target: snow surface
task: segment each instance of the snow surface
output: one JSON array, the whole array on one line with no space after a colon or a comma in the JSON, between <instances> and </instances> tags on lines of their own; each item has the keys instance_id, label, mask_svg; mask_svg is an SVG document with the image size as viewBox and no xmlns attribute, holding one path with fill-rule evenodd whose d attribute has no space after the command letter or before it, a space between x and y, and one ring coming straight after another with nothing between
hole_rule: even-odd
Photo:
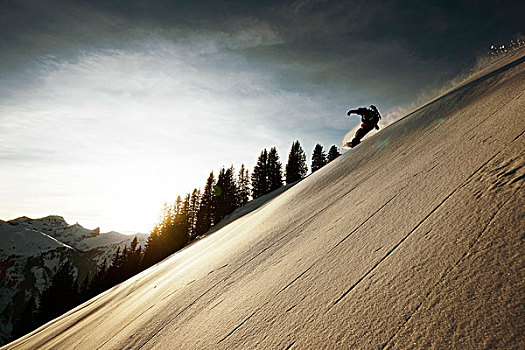
<instances>
[{"instance_id":1,"label":"snow surface","mask_svg":"<svg viewBox=\"0 0 525 350\"><path fill-rule=\"evenodd\" d=\"M132 242L134 236L121 234L113 231L106 233L100 234L98 229L90 230L83 227L77 223L69 226L62 216L48 216L43 218L35 219L24 217L19 218L5 222L0 222L0 253L5 253L7 255L16 255L25 256L36 255L43 252L61 247L71 248L87 251L98 248L104 250L108 250L107 254L112 254L117 246L123 247ZM148 234L137 234L139 241L139 246L144 246L147 239Z\"/></svg>"},{"instance_id":2,"label":"snow surface","mask_svg":"<svg viewBox=\"0 0 525 350\"><path fill-rule=\"evenodd\" d=\"M99 267L103 265L105 259L107 266L115 255L118 249L122 250L131 243L136 235L138 242L137 247L145 248L149 234L137 234L133 236L125 235L112 231L84 240L84 244L89 247L89 248L93 254L93 258Z\"/></svg>"},{"instance_id":3,"label":"snow surface","mask_svg":"<svg viewBox=\"0 0 525 350\"><path fill-rule=\"evenodd\" d=\"M31 256L46 251L62 247L73 249L71 247L42 232L26 228L11 225L7 223L0 223L0 254L11 255Z\"/></svg>"},{"instance_id":4,"label":"snow surface","mask_svg":"<svg viewBox=\"0 0 525 350\"><path fill-rule=\"evenodd\" d=\"M106 233L85 239L83 242L88 249L92 249L100 247L109 246L113 244L117 244L125 242L125 245L129 245L133 239L134 236L126 235L113 231ZM140 246L145 244L148 236L147 234L137 234L137 238Z\"/></svg>"},{"instance_id":5,"label":"snow surface","mask_svg":"<svg viewBox=\"0 0 525 350\"><path fill-rule=\"evenodd\" d=\"M267 203L140 274L104 293L7 346L12 349L331 349L340 348L371 349L409 349L524 348L524 235L525 199L523 186L525 175L525 56L454 90L388 127Z\"/></svg>"},{"instance_id":6,"label":"snow surface","mask_svg":"<svg viewBox=\"0 0 525 350\"><path fill-rule=\"evenodd\" d=\"M69 226L62 216L48 216L46 217L37 219L33 219L25 217L21 217L7 222L8 225L4 224L0 224L0 235L3 235L3 232L6 227L31 230L40 232L56 240L74 248L82 250L87 250L90 248L84 244L84 241L89 238L99 235L99 229L92 230L86 229L77 223Z\"/></svg>"}]
</instances>

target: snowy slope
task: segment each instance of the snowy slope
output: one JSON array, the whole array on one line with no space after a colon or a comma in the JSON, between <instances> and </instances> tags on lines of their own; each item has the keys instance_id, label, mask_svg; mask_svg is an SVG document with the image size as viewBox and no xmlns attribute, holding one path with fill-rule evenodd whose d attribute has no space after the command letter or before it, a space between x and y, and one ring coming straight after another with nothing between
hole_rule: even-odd
<instances>
[{"instance_id":1,"label":"snowy slope","mask_svg":"<svg viewBox=\"0 0 525 350\"><path fill-rule=\"evenodd\" d=\"M269 202L144 272L7 346L11 349L233 349L331 349L340 348L371 349L409 349L524 348L524 235L525 199L523 187L525 175L525 61L522 57L449 93L383 130Z\"/></svg>"},{"instance_id":2,"label":"snowy slope","mask_svg":"<svg viewBox=\"0 0 525 350\"><path fill-rule=\"evenodd\" d=\"M65 247L82 251L90 251L98 248L106 250L112 255L118 247L122 248L130 244L134 236L126 235L113 231L101 234L98 228L93 230L87 229L78 224L70 225L60 216L53 215L42 218L34 219L23 217L7 221L0 221L0 255L18 255L23 256L39 254L45 251L61 247ZM139 241L139 246L143 246L147 239L148 234L136 234Z\"/></svg>"},{"instance_id":3,"label":"snowy slope","mask_svg":"<svg viewBox=\"0 0 525 350\"><path fill-rule=\"evenodd\" d=\"M86 251L89 251L92 257L100 267L104 262L105 259L108 264L115 254L118 248L122 251L127 245L128 247L135 236L138 238L138 247L144 248L147 242L148 234L143 234L139 233L132 236L123 234L113 231L101 234L83 240L83 246Z\"/></svg>"},{"instance_id":4,"label":"snowy slope","mask_svg":"<svg viewBox=\"0 0 525 350\"><path fill-rule=\"evenodd\" d=\"M93 230L86 229L77 223L69 226L63 217L53 215L42 218L34 219L23 217L8 221L11 225L16 225L17 227L24 228L41 232L77 249L86 250L89 248L84 242L85 240L96 236L100 233L98 228Z\"/></svg>"},{"instance_id":5,"label":"snowy slope","mask_svg":"<svg viewBox=\"0 0 525 350\"><path fill-rule=\"evenodd\" d=\"M64 247L65 248L74 249L69 246L44 233L28 228L22 228L5 223L0 222L0 254L13 255L29 256L42 253L42 252Z\"/></svg>"}]
</instances>

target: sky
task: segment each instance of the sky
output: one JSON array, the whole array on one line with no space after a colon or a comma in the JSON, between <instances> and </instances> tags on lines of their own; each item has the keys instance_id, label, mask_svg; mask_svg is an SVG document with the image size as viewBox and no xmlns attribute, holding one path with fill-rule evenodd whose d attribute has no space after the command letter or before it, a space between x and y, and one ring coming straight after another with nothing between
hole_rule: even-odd
<instances>
[{"instance_id":1,"label":"sky","mask_svg":"<svg viewBox=\"0 0 525 350\"><path fill-rule=\"evenodd\" d=\"M525 32L524 1L282 1L108 0L82 1L0 0L0 219L61 215L71 224L78 222L85 227L125 233L149 232L157 220L162 205L197 188L202 188L210 171L232 165L237 169L244 163L251 171L262 149L276 146L284 166L292 141L299 139L309 159L316 142L328 149L333 144L340 145L343 135L359 123L357 117L346 117L347 109L375 104L384 116L392 115L444 86L448 81L473 66L492 44L504 43Z\"/></svg>"}]
</instances>

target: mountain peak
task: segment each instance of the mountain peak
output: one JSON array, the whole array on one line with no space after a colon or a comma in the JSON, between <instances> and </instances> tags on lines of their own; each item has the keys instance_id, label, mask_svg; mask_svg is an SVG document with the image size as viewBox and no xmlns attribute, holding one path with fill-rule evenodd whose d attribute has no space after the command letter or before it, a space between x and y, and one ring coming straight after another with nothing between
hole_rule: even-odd
<instances>
[{"instance_id":1,"label":"mountain peak","mask_svg":"<svg viewBox=\"0 0 525 350\"><path fill-rule=\"evenodd\" d=\"M51 223L55 225L66 226L68 225L64 218L62 216L56 215L50 215L45 217L33 219L26 216L22 216L8 221L6 222L16 224L25 223L31 224L35 222Z\"/></svg>"},{"instance_id":2,"label":"mountain peak","mask_svg":"<svg viewBox=\"0 0 525 350\"><path fill-rule=\"evenodd\" d=\"M69 225L63 217L58 215L50 215L45 217L34 219L24 216L8 221L7 223L12 226L19 226L20 229L31 230L39 232L49 236L76 249L85 250L90 248L84 243L85 239L95 237L101 233L99 228L92 230L85 228L78 223L71 225Z\"/></svg>"},{"instance_id":3,"label":"mountain peak","mask_svg":"<svg viewBox=\"0 0 525 350\"><path fill-rule=\"evenodd\" d=\"M47 216L39 219L35 219L38 220L47 221L65 223L63 224L67 224L66 219L65 221L64 217L57 215L49 215Z\"/></svg>"}]
</instances>

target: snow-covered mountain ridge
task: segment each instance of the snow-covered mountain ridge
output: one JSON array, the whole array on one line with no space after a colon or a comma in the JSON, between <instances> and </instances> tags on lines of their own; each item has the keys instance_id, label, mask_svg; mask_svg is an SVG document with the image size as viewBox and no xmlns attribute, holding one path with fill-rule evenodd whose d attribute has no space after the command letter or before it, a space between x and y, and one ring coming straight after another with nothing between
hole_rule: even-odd
<instances>
[{"instance_id":1,"label":"snow-covered mountain ridge","mask_svg":"<svg viewBox=\"0 0 525 350\"><path fill-rule=\"evenodd\" d=\"M7 221L0 221L0 253L16 255L32 255L35 249L40 252L62 246L66 246L83 251L88 251L103 246L109 246L125 242L130 243L135 235L126 235L113 231L101 234L99 227L92 230L83 227L77 223L70 226L62 216L51 215L43 218L33 219L26 217L22 217ZM137 234L140 242L144 242L148 234ZM49 240L54 241L54 243L48 242ZM34 248L28 250L29 246ZM36 244L39 240L40 245Z\"/></svg>"},{"instance_id":2,"label":"snow-covered mountain ridge","mask_svg":"<svg viewBox=\"0 0 525 350\"><path fill-rule=\"evenodd\" d=\"M12 329L12 322L24 301L30 295L36 295L42 292L49 284L50 280L61 263L68 261L73 264L76 274L81 280L88 274L93 273L103 264L104 260L110 261L118 248L122 249L130 244L135 235L126 235L115 232L101 233L98 228L92 230L84 228L78 223L69 225L62 216L51 215L43 218L33 219L26 217L22 217L7 221L0 220L0 342L8 337ZM136 234L140 246L145 246L148 234Z\"/></svg>"}]
</instances>

